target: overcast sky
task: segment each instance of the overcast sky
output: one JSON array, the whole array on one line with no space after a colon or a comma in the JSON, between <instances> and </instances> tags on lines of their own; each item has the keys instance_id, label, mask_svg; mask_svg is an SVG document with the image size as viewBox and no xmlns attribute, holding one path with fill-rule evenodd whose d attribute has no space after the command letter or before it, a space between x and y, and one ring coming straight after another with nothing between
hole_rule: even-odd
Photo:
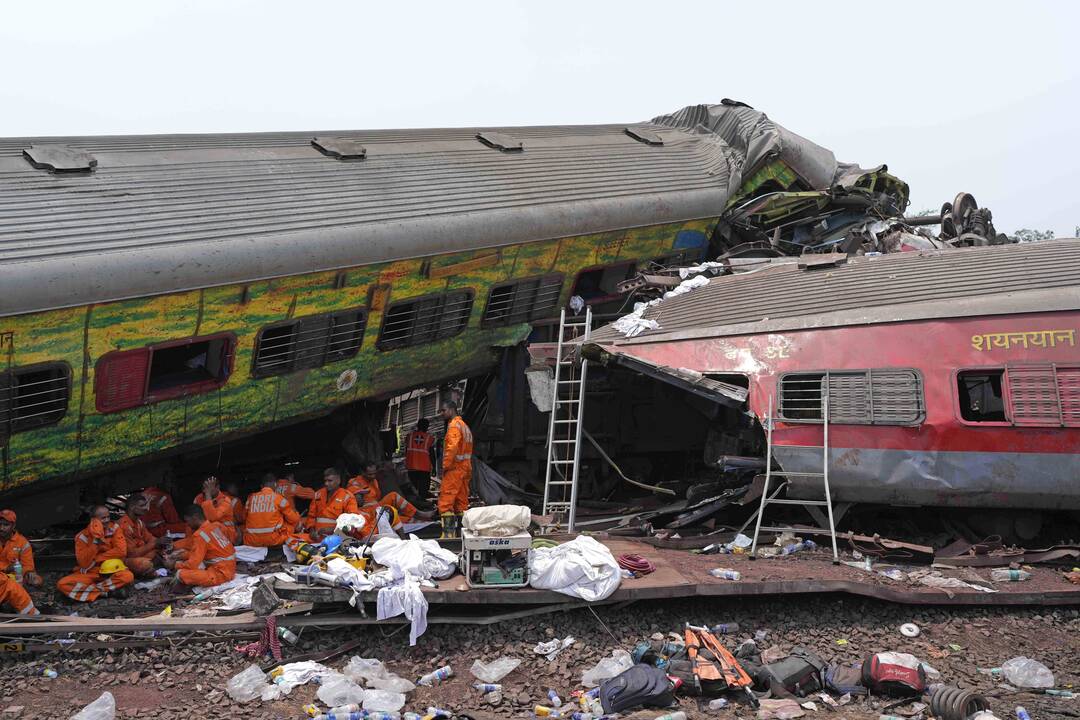
<instances>
[{"instance_id":1,"label":"overcast sky","mask_svg":"<svg viewBox=\"0 0 1080 720\"><path fill-rule=\"evenodd\" d=\"M936 208L963 189L992 210L999 232L1032 227L1071 237L1080 220L1080 59L1075 46L1080 17L1079 2L739 2L464 2L410 3L232 1L146 2L11 0L0 7L0 136L79 134L289 130L618 122L639 121L692 104L737 98L767 113L773 120L833 150L838 159L868 166L883 163L912 185L913 209Z\"/></svg>"}]
</instances>

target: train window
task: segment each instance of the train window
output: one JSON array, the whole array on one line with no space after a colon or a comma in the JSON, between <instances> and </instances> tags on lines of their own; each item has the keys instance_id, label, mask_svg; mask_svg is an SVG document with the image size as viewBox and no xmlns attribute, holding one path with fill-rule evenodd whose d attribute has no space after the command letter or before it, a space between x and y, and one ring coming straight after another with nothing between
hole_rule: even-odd
<instances>
[{"instance_id":1,"label":"train window","mask_svg":"<svg viewBox=\"0 0 1080 720\"><path fill-rule=\"evenodd\" d=\"M528 322L550 316L557 306L563 283L563 275L551 275L504 283L494 286L490 292L482 320L483 326L497 326Z\"/></svg>"},{"instance_id":2,"label":"train window","mask_svg":"<svg viewBox=\"0 0 1080 720\"><path fill-rule=\"evenodd\" d=\"M69 404L71 381L71 369L66 363L45 363L16 368L0 373L0 443L5 442L9 435L57 423L66 413Z\"/></svg>"},{"instance_id":3,"label":"train window","mask_svg":"<svg viewBox=\"0 0 1080 720\"><path fill-rule=\"evenodd\" d=\"M635 262L623 262L582 271L578 274L571 294L579 296L591 304L599 303L618 297L617 284L634 276L635 270Z\"/></svg>"},{"instance_id":4,"label":"train window","mask_svg":"<svg viewBox=\"0 0 1080 720\"><path fill-rule=\"evenodd\" d=\"M1000 369L983 370L958 372L957 378L961 418L968 422L1006 422L1003 386L1004 371Z\"/></svg>"},{"instance_id":5,"label":"train window","mask_svg":"<svg viewBox=\"0 0 1080 720\"><path fill-rule=\"evenodd\" d=\"M300 369L317 367L355 356L361 347L367 314L361 309L352 309L338 313L309 316L265 327L259 333L256 339L252 370L253 377L263 377L284 374Z\"/></svg>"},{"instance_id":6,"label":"train window","mask_svg":"<svg viewBox=\"0 0 1080 720\"><path fill-rule=\"evenodd\" d=\"M132 350L111 352L99 359L95 368L95 406L99 412L106 413L178 397L207 392L226 384L231 371L235 338L231 333L157 344Z\"/></svg>"},{"instance_id":7,"label":"train window","mask_svg":"<svg viewBox=\"0 0 1080 720\"><path fill-rule=\"evenodd\" d=\"M822 420L822 397L827 388L830 422L840 424L909 425L921 423L925 415L921 377L913 369L872 369L853 371L834 371L786 374L780 379L780 416L790 420Z\"/></svg>"},{"instance_id":8,"label":"train window","mask_svg":"<svg viewBox=\"0 0 1080 720\"><path fill-rule=\"evenodd\" d=\"M1080 427L1080 366L1062 366L1051 363L1027 363L1006 366L1006 392L1009 418L1014 425L1038 427Z\"/></svg>"},{"instance_id":9,"label":"train window","mask_svg":"<svg viewBox=\"0 0 1080 720\"><path fill-rule=\"evenodd\" d=\"M467 326L473 303L473 291L469 289L391 303L386 311L377 344L381 351L421 344L447 338L461 333Z\"/></svg>"}]
</instances>

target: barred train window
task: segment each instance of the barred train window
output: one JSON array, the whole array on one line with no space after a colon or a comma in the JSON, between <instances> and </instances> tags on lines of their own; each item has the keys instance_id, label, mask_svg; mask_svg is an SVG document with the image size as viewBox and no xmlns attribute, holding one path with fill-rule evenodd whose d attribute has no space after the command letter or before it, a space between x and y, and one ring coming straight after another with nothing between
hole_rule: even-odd
<instances>
[{"instance_id":1,"label":"barred train window","mask_svg":"<svg viewBox=\"0 0 1080 720\"><path fill-rule=\"evenodd\" d=\"M66 413L70 397L71 369L66 363L46 363L15 368L0 373L0 443L6 442L9 435L57 423Z\"/></svg>"},{"instance_id":2,"label":"barred train window","mask_svg":"<svg viewBox=\"0 0 1080 720\"><path fill-rule=\"evenodd\" d=\"M563 283L563 275L550 275L503 283L491 288L481 325L490 327L528 322L550 316L557 307Z\"/></svg>"},{"instance_id":3,"label":"barred train window","mask_svg":"<svg viewBox=\"0 0 1080 720\"><path fill-rule=\"evenodd\" d=\"M473 303L473 291L469 289L402 301L391 304L386 311L377 344L380 351L417 345L450 337L461 333L467 326Z\"/></svg>"},{"instance_id":4,"label":"barred train window","mask_svg":"<svg viewBox=\"0 0 1080 720\"><path fill-rule=\"evenodd\" d=\"M317 367L355 356L361 347L366 321L366 312L361 309L351 309L342 312L304 317L264 327L257 336L252 369L252 377L264 377L289 373L297 370Z\"/></svg>"},{"instance_id":5,"label":"barred train window","mask_svg":"<svg viewBox=\"0 0 1080 720\"><path fill-rule=\"evenodd\" d=\"M855 371L830 371L786 374L780 378L780 416L790 420L822 420L822 396L825 389L828 393L830 422L841 424L910 425L921 423L926 415L921 377L912 369L872 369Z\"/></svg>"}]
</instances>

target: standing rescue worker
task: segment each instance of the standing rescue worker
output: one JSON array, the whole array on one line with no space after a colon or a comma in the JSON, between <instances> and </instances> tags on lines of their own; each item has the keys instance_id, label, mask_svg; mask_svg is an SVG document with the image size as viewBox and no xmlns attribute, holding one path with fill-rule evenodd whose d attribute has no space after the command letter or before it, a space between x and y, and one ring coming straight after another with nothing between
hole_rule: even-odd
<instances>
[{"instance_id":1,"label":"standing rescue worker","mask_svg":"<svg viewBox=\"0 0 1080 720\"><path fill-rule=\"evenodd\" d=\"M296 482L294 473L290 471L284 471L277 476L275 489L277 493L285 498L293 509L296 509L296 499L311 501L315 496L316 490L300 484ZM268 476L273 477L273 473L267 473L264 477Z\"/></svg>"},{"instance_id":2,"label":"standing rescue worker","mask_svg":"<svg viewBox=\"0 0 1080 720\"><path fill-rule=\"evenodd\" d=\"M346 513L359 513L355 497L341 485L341 472L336 468L327 468L324 472L324 487L317 491L308 511L305 526L309 531L313 542L318 543L323 538L333 533L339 516Z\"/></svg>"},{"instance_id":3,"label":"standing rescue worker","mask_svg":"<svg viewBox=\"0 0 1080 720\"><path fill-rule=\"evenodd\" d=\"M0 609L10 608L17 614L32 616L40 614L26 590L17 582L6 574L0 574Z\"/></svg>"},{"instance_id":4,"label":"standing rescue worker","mask_svg":"<svg viewBox=\"0 0 1080 720\"><path fill-rule=\"evenodd\" d=\"M17 562L21 564L23 573L22 584L28 587L39 587L43 584L43 580L37 573L31 545L28 539L16 530L16 514L12 509L0 510L0 573L7 574L14 573L14 567Z\"/></svg>"},{"instance_id":5,"label":"standing rescue worker","mask_svg":"<svg viewBox=\"0 0 1080 720\"><path fill-rule=\"evenodd\" d=\"M426 509L431 509L431 480L432 472L435 466L435 437L428 432L429 422L426 418L420 418L414 430L407 434L405 441L405 465L409 478L419 497L419 502L424 505Z\"/></svg>"},{"instance_id":6,"label":"standing rescue worker","mask_svg":"<svg viewBox=\"0 0 1080 720\"><path fill-rule=\"evenodd\" d=\"M144 495L136 494L129 497L125 515L120 518L118 524L123 534L127 550L124 560L125 564L136 576L145 577L154 575L154 563L158 541L149 531L142 519L148 509L148 501Z\"/></svg>"},{"instance_id":7,"label":"standing rescue worker","mask_svg":"<svg viewBox=\"0 0 1080 720\"><path fill-rule=\"evenodd\" d=\"M143 519L150 532L156 537L162 537L169 531L184 532L184 527L174 505L171 495L167 491L151 484L140 492L148 499L148 510Z\"/></svg>"},{"instance_id":8,"label":"standing rescue worker","mask_svg":"<svg viewBox=\"0 0 1080 720\"><path fill-rule=\"evenodd\" d=\"M100 597L112 594L134 581L134 575L124 564L123 559L127 554L126 541L119 525L111 520L107 506L99 505L93 508L91 520L87 527L75 536L76 572L62 578L57 582L57 588L71 599L81 602L92 602Z\"/></svg>"},{"instance_id":9,"label":"standing rescue worker","mask_svg":"<svg viewBox=\"0 0 1080 720\"><path fill-rule=\"evenodd\" d=\"M256 547L269 547L282 545L294 531L299 521L299 516L287 499L275 491L277 480L271 472L263 476L261 489L248 497L245 506L246 523L243 534L243 544Z\"/></svg>"},{"instance_id":10,"label":"standing rescue worker","mask_svg":"<svg viewBox=\"0 0 1080 720\"><path fill-rule=\"evenodd\" d=\"M443 475L438 502L443 538L457 538L462 514L468 507L468 500L472 469L473 437L471 431L458 413L458 405L452 401L444 401L440 412L447 424L443 460Z\"/></svg>"},{"instance_id":11,"label":"standing rescue worker","mask_svg":"<svg viewBox=\"0 0 1080 720\"><path fill-rule=\"evenodd\" d=\"M234 579L236 574L236 560L235 549L222 524L208 520L202 507L198 505L193 505L184 512L184 519L192 530L192 534L174 543L174 549L165 559L165 567L176 570L176 578L179 583L190 586L210 587L219 585Z\"/></svg>"},{"instance_id":12,"label":"standing rescue worker","mask_svg":"<svg viewBox=\"0 0 1080 720\"><path fill-rule=\"evenodd\" d=\"M224 527L230 542L235 542L237 538L237 521L234 515L239 501L221 490L219 480L214 476L208 476L202 483L203 491L195 497L194 504L201 506L208 521L220 523Z\"/></svg>"}]
</instances>

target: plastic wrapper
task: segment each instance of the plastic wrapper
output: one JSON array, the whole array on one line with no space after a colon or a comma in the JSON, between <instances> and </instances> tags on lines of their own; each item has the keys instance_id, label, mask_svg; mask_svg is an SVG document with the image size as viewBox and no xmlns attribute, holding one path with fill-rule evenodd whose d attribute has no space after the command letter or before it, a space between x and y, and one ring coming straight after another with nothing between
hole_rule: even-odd
<instances>
[{"instance_id":1,"label":"plastic wrapper","mask_svg":"<svg viewBox=\"0 0 1080 720\"><path fill-rule=\"evenodd\" d=\"M72 717L72 720L113 720L116 716L116 706L114 696L109 692L104 692L100 697L85 707L78 713Z\"/></svg>"},{"instance_id":2,"label":"plastic wrapper","mask_svg":"<svg viewBox=\"0 0 1080 720\"><path fill-rule=\"evenodd\" d=\"M268 686L265 675L258 665L252 664L247 668L231 678L226 685L227 694L235 702L245 703L260 697L262 690Z\"/></svg>"},{"instance_id":3,"label":"plastic wrapper","mask_svg":"<svg viewBox=\"0 0 1080 720\"><path fill-rule=\"evenodd\" d=\"M366 692L363 702L363 709L369 711L397 712L404 706L406 699L404 694L383 690L371 690Z\"/></svg>"},{"instance_id":4,"label":"plastic wrapper","mask_svg":"<svg viewBox=\"0 0 1080 720\"><path fill-rule=\"evenodd\" d=\"M361 687L341 674L335 674L324 678L317 692L318 700L331 707L349 704L359 704L365 701L368 693Z\"/></svg>"},{"instance_id":5,"label":"plastic wrapper","mask_svg":"<svg viewBox=\"0 0 1080 720\"><path fill-rule=\"evenodd\" d=\"M387 673L386 675L372 679L367 683L370 688L398 693L407 693L415 690L416 686L414 683L393 673Z\"/></svg>"},{"instance_id":6,"label":"plastic wrapper","mask_svg":"<svg viewBox=\"0 0 1080 720\"><path fill-rule=\"evenodd\" d=\"M1055 681L1053 673L1044 665L1036 660L1020 656L1007 661L1000 667L1007 682L1017 687L1026 688L1045 689L1054 687Z\"/></svg>"},{"instance_id":7,"label":"plastic wrapper","mask_svg":"<svg viewBox=\"0 0 1080 720\"><path fill-rule=\"evenodd\" d=\"M519 659L507 657L501 657L491 662L486 664L476 659L470 669L471 673L479 680L484 683L497 683L520 665L522 661Z\"/></svg>"},{"instance_id":8,"label":"plastic wrapper","mask_svg":"<svg viewBox=\"0 0 1080 720\"><path fill-rule=\"evenodd\" d=\"M621 649L615 649L610 657L603 658L593 667L583 673L581 684L586 687L596 687L606 680L618 675L632 667L634 663L629 653Z\"/></svg>"},{"instance_id":9,"label":"plastic wrapper","mask_svg":"<svg viewBox=\"0 0 1080 720\"><path fill-rule=\"evenodd\" d=\"M378 660L373 658L362 658L358 656L353 656L342 670L343 674L347 677L355 682L370 682L372 679L384 677L388 674L385 664Z\"/></svg>"}]
</instances>

